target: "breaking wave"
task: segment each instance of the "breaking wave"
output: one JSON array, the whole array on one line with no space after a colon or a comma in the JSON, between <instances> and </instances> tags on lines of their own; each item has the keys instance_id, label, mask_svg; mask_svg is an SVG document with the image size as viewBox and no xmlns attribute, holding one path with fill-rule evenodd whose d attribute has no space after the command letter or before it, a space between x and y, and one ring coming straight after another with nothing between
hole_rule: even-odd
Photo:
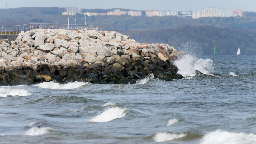
<instances>
[{"instance_id":1,"label":"breaking wave","mask_svg":"<svg viewBox=\"0 0 256 144\"><path fill-rule=\"evenodd\" d=\"M229 75L234 77L239 76L233 72L230 72Z\"/></svg>"},{"instance_id":2,"label":"breaking wave","mask_svg":"<svg viewBox=\"0 0 256 144\"><path fill-rule=\"evenodd\" d=\"M212 60L208 59L199 59L193 56L189 55L186 55L182 57L182 58L175 61L174 64L179 69L178 73L182 75L184 77L191 77L196 75L195 71L197 70L204 74L209 75L211 75L214 71L214 65Z\"/></svg>"},{"instance_id":3,"label":"breaking wave","mask_svg":"<svg viewBox=\"0 0 256 144\"><path fill-rule=\"evenodd\" d=\"M102 106L106 106L104 107L109 106L115 106L116 104L117 103L109 102L107 103L106 103Z\"/></svg>"},{"instance_id":4,"label":"breaking wave","mask_svg":"<svg viewBox=\"0 0 256 144\"><path fill-rule=\"evenodd\" d=\"M171 125L179 121L178 119L170 119L168 122L167 126Z\"/></svg>"},{"instance_id":5,"label":"breaking wave","mask_svg":"<svg viewBox=\"0 0 256 144\"><path fill-rule=\"evenodd\" d=\"M70 82L65 84L61 84L54 82L44 82L42 83L34 85L41 88L56 89L75 89L81 87L81 86L89 84L88 82Z\"/></svg>"},{"instance_id":6,"label":"breaking wave","mask_svg":"<svg viewBox=\"0 0 256 144\"><path fill-rule=\"evenodd\" d=\"M115 119L124 117L126 114L126 109L119 108L117 107L113 107L115 108L111 108L107 109L103 112L90 120L88 121L95 122L107 122L111 121Z\"/></svg>"},{"instance_id":7,"label":"breaking wave","mask_svg":"<svg viewBox=\"0 0 256 144\"><path fill-rule=\"evenodd\" d=\"M32 128L27 131L26 131L24 135L34 136L47 134L50 133L50 132L52 129L48 127L44 127L40 128L38 127L34 127Z\"/></svg>"},{"instance_id":8,"label":"breaking wave","mask_svg":"<svg viewBox=\"0 0 256 144\"><path fill-rule=\"evenodd\" d=\"M22 89L14 89L4 88L0 88L0 97L15 96L28 96L32 94L27 91L28 90Z\"/></svg>"},{"instance_id":9,"label":"breaking wave","mask_svg":"<svg viewBox=\"0 0 256 144\"><path fill-rule=\"evenodd\" d=\"M235 133L224 131L218 130L214 132L212 132L204 136L200 144L251 144L256 143L256 135L252 134L240 133Z\"/></svg>"},{"instance_id":10,"label":"breaking wave","mask_svg":"<svg viewBox=\"0 0 256 144\"><path fill-rule=\"evenodd\" d=\"M182 138L186 136L186 134L175 134L164 132L158 132L153 138L154 141L157 142L163 142L172 141L173 140Z\"/></svg>"},{"instance_id":11,"label":"breaking wave","mask_svg":"<svg viewBox=\"0 0 256 144\"><path fill-rule=\"evenodd\" d=\"M136 81L136 84L145 84L150 80L154 79L154 74L153 73L151 74L145 78L140 80Z\"/></svg>"}]
</instances>

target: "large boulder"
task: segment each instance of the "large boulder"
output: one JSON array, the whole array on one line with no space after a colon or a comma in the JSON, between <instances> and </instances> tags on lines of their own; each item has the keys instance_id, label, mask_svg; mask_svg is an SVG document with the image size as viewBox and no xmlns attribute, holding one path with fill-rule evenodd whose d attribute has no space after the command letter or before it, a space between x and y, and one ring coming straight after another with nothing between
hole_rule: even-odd
<instances>
[{"instance_id":1,"label":"large boulder","mask_svg":"<svg viewBox=\"0 0 256 144\"><path fill-rule=\"evenodd\" d=\"M40 45L39 48L41 50L45 52L51 52L49 51L53 50L54 46L54 44L50 43L45 43L44 45Z\"/></svg>"},{"instance_id":2,"label":"large boulder","mask_svg":"<svg viewBox=\"0 0 256 144\"><path fill-rule=\"evenodd\" d=\"M54 39L54 46L56 47L60 47L69 48L70 45L67 41L59 39Z\"/></svg>"},{"instance_id":3,"label":"large boulder","mask_svg":"<svg viewBox=\"0 0 256 144\"><path fill-rule=\"evenodd\" d=\"M35 44L36 48L38 46L44 45L45 35L41 34L42 33L37 33L35 37Z\"/></svg>"}]
</instances>

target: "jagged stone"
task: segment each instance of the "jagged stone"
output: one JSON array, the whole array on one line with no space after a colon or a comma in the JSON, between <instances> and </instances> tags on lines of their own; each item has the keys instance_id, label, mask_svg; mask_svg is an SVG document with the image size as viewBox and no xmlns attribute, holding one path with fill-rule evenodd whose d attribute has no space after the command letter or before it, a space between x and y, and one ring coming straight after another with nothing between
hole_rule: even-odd
<instances>
[{"instance_id":1,"label":"jagged stone","mask_svg":"<svg viewBox=\"0 0 256 144\"><path fill-rule=\"evenodd\" d=\"M54 39L54 47L61 47L61 46L65 48L69 48L70 45L67 41L59 39Z\"/></svg>"},{"instance_id":2,"label":"jagged stone","mask_svg":"<svg viewBox=\"0 0 256 144\"><path fill-rule=\"evenodd\" d=\"M54 46L54 44L50 43L45 43L44 45L40 45L39 48L41 50L45 52L51 52L49 51L53 50Z\"/></svg>"}]
</instances>

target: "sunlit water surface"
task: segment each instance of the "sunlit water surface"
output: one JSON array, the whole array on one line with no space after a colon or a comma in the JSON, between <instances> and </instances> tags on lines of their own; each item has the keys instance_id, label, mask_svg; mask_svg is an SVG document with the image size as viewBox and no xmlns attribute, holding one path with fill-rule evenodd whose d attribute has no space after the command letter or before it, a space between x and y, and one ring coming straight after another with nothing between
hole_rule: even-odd
<instances>
[{"instance_id":1,"label":"sunlit water surface","mask_svg":"<svg viewBox=\"0 0 256 144\"><path fill-rule=\"evenodd\" d=\"M195 57L188 55L174 63L180 68L179 73L186 77L182 80L164 81L156 79L151 75L147 78L142 80L138 80L136 84L93 84L81 82L77 82L62 84L51 82L34 85L8 86L0 86L0 143L154 143L158 142L190 144L222 144L226 143L239 144L256 143L256 91L255 87L256 83L256 56L207 56ZM194 70L198 70L208 76L197 76Z\"/></svg>"}]
</instances>

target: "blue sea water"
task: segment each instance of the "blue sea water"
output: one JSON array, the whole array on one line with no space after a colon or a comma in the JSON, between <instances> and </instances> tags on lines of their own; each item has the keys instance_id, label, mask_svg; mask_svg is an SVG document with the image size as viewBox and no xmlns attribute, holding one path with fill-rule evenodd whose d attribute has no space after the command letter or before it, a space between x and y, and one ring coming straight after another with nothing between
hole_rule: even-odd
<instances>
[{"instance_id":1,"label":"blue sea water","mask_svg":"<svg viewBox=\"0 0 256 144\"><path fill-rule=\"evenodd\" d=\"M256 56L194 56L188 55L181 59L175 62L184 78L180 80L164 81L156 79L151 74L147 79L138 80L136 84L93 84L82 82L77 82L62 84L50 82L33 85L5 86L0 87L0 143L116 143L154 143L161 142L177 144L245 144L256 143L256 91L255 87L256 81ZM202 72L206 75L202 76L195 75L195 70Z\"/></svg>"}]
</instances>

